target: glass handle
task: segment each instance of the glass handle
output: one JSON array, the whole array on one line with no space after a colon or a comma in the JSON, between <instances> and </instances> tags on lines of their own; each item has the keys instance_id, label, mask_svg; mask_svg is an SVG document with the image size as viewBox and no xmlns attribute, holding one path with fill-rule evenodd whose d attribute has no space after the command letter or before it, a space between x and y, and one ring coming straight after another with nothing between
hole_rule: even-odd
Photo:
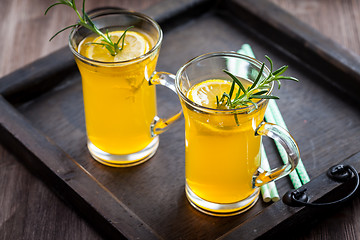
<instances>
[{"instance_id":1,"label":"glass handle","mask_svg":"<svg viewBox=\"0 0 360 240\"><path fill-rule=\"evenodd\" d=\"M271 181L278 179L287 175L295 169L299 161L300 157L299 150L297 145L295 141L288 131L277 125L270 123L262 122L259 126L256 131L256 135L261 135L269 137L278 142L283 146L288 156L288 160L286 164L278 168L273 169L269 171L266 171L260 168L257 173L254 177L254 183L253 181L254 186L259 187Z\"/></svg>"},{"instance_id":2,"label":"glass handle","mask_svg":"<svg viewBox=\"0 0 360 240\"><path fill-rule=\"evenodd\" d=\"M152 136L155 136L160 134L168 130L169 126L175 122L179 119L180 119L182 113L182 109L180 107L180 111L174 115L168 118L161 118L157 116L155 116L154 120L151 126L151 132ZM165 72L155 72L152 76L149 82L151 86L152 85L161 85L166 87L173 91L176 95L177 94L175 86L175 75Z\"/></svg>"}]
</instances>

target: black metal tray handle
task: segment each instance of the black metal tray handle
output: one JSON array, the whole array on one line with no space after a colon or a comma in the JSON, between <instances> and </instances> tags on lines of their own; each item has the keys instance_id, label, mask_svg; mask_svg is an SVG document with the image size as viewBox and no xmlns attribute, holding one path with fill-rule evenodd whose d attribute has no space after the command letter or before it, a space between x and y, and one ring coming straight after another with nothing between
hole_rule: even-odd
<instances>
[{"instance_id":1,"label":"black metal tray handle","mask_svg":"<svg viewBox=\"0 0 360 240\"><path fill-rule=\"evenodd\" d=\"M340 204L350 199L356 192L359 186L359 175L355 168L350 165L343 165L339 164L341 165L336 165L330 168L327 172L327 176L331 179L338 182L347 182L355 177L356 183L353 189L349 194L342 198L331 202L314 203L316 202L310 203L308 201L309 199L306 193L307 189L305 188L293 190L288 191L283 197L282 199L284 203L290 206L297 207L305 206L312 207L327 207Z\"/></svg>"}]
</instances>

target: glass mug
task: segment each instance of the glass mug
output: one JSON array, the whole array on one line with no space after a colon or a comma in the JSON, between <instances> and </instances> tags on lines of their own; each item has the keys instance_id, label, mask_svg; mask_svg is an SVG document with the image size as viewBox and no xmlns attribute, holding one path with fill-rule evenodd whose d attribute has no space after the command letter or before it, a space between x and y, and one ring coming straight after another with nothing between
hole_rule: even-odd
<instances>
[{"instance_id":1,"label":"glass mug","mask_svg":"<svg viewBox=\"0 0 360 240\"><path fill-rule=\"evenodd\" d=\"M252 106L244 107L237 109L214 109L202 106L194 102L187 97L188 91L195 85L211 79L219 79L226 80L231 78L223 72L224 68L238 77L254 81L260 70L262 63L252 58L232 52L207 53L193 59L180 68L176 75L176 87L183 110L185 121L185 162L186 184L186 195L192 206L204 213L217 216L226 216L235 215L247 210L255 204L259 195L259 187L269 182L289 174L297 165L299 158L299 151L296 143L289 133L281 127L263 121L268 99L263 99L257 102L258 108L256 109ZM260 148L262 136L270 137L282 144L288 155L288 163L268 172L260 168L261 157ZM265 67L262 77L268 77L269 69Z\"/></svg>"},{"instance_id":2,"label":"glass mug","mask_svg":"<svg viewBox=\"0 0 360 240\"><path fill-rule=\"evenodd\" d=\"M159 52L163 37L161 28L154 20L140 13L114 9L104 9L91 13L90 17L98 28L111 31L116 30L124 30L130 26L135 26L131 30L146 36L150 46L148 51L143 55L130 60L111 62L92 60L79 53L79 44L93 32L83 27L77 27L71 33L69 39L69 45L73 54L82 78L83 95L86 127L88 140L87 144L89 151L94 159L106 165L116 167L125 167L137 165L149 159L157 150L159 143L158 134L166 130L169 125L181 116L181 111L168 119L161 119L157 115L155 83L167 86L175 92L173 81L170 76L155 72Z\"/></svg>"}]
</instances>

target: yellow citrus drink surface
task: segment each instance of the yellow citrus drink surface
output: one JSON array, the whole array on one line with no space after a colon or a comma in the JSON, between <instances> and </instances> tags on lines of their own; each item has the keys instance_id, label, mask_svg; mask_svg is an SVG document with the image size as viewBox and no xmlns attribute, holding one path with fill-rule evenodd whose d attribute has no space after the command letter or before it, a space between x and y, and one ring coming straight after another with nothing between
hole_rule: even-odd
<instances>
[{"instance_id":1,"label":"yellow citrus drink surface","mask_svg":"<svg viewBox=\"0 0 360 240\"><path fill-rule=\"evenodd\" d=\"M157 51L153 52L151 56L143 59L139 58L151 49L155 42L146 34L136 31L128 31L125 38L124 48L118 55L113 56L102 46L90 43L101 43L101 38L98 36L90 36L86 38L79 44L78 51L81 55L94 60L100 61L103 63L89 64L76 58L76 61L82 77L86 126L88 138L95 146L104 151L111 154L127 154L134 153L143 149L153 140L150 134L150 125L156 114L156 94L154 86L150 86L147 80L154 71L158 55ZM114 42L122 35L123 31L111 31L109 34Z\"/></svg>"},{"instance_id":2,"label":"yellow citrus drink surface","mask_svg":"<svg viewBox=\"0 0 360 240\"><path fill-rule=\"evenodd\" d=\"M254 191L252 187L252 177L260 165L260 149L261 137L255 135L255 129L263 119L266 107L262 106L250 113L238 113L237 116L239 125L236 124L234 113L219 113L195 111L187 105L184 109L186 144L186 182L193 192L198 196L208 201L218 203L234 203L245 199L251 195ZM187 97L192 101L203 106L216 109L216 96L221 97L224 91L228 93L231 86L231 82L219 79L212 79L200 83L191 87L187 93ZM245 86L251 83L242 81Z\"/></svg>"}]
</instances>

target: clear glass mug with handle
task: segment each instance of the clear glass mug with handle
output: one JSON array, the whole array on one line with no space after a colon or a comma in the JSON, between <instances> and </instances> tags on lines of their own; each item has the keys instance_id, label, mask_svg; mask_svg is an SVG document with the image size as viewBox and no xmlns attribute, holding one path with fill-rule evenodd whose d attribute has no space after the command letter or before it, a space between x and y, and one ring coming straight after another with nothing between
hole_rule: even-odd
<instances>
[{"instance_id":1,"label":"clear glass mug with handle","mask_svg":"<svg viewBox=\"0 0 360 240\"><path fill-rule=\"evenodd\" d=\"M255 204L259 195L259 187L269 182L280 178L288 174L296 168L299 158L299 152L296 142L286 130L276 125L264 122L264 116L267 105L269 99L262 99L257 102L257 108L253 105L243 107L235 109L218 109L210 106L208 101L215 101L217 93L222 95L222 80L232 79L223 72L225 68L243 82L244 86L253 82L260 71L262 63L252 58L232 52L207 53L193 59L180 68L176 75L176 87L183 110L185 121L185 162L186 184L186 195L191 204L197 209L210 215L221 216L235 215L247 210ZM260 168L261 159L260 148L262 141L262 136L267 136L282 144L288 155L288 163L268 172ZM269 69L265 67L262 77L268 77ZM272 92L272 86L268 93Z\"/></svg>"},{"instance_id":2,"label":"clear glass mug with handle","mask_svg":"<svg viewBox=\"0 0 360 240\"><path fill-rule=\"evenodd\" d=\"M69 46L74 56L82 78L86 128L88 141L87 146L93 158L105 165L116 167L125 167L137 165L145 161L155 154L159 144L158 134L166 130L169 125L181 116L181 110L173 116L167 119L163 119L157 116L156 95L155 84L162 84L174 91L174 81L171 77L155 71L163 36L160 26L152 18L140 13L117 9L101 9L90 14L90 18L99 29L104 32L109 31L110 36L121 35L129 26L133 26L126 34L125 38L129 45L125 45L124 49L132 46L130 42L134 43L134 51L144 51L138 56L125 58L121 51L111 62L106 59L112 56L101 53L97 50L102 39L83 26L76 27L71 33L69 39ZM127 51L130 55L133 51Z\"/></svg>"}]
</instances>

